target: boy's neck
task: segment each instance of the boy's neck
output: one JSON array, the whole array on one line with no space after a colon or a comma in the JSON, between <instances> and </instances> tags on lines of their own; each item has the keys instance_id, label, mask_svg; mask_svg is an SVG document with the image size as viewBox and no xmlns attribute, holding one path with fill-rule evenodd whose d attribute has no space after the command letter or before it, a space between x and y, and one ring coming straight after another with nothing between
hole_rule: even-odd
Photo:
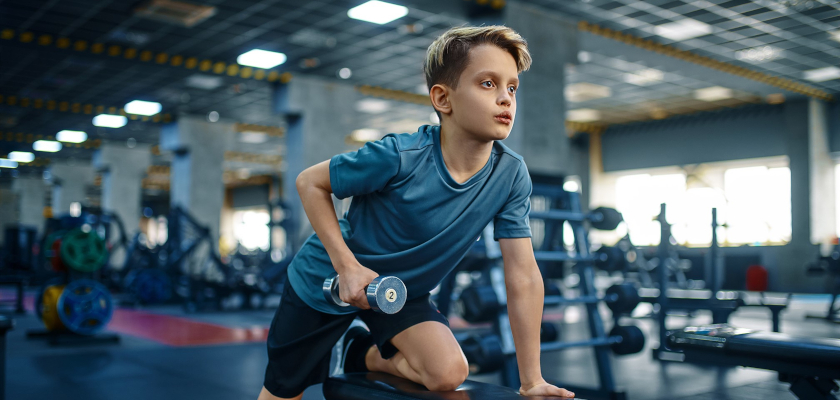
<instances>
[{"instance_id":1,"label":"boy's neck","mask_svg":"<svg viewBox=\"0 0 840 400\"><path fill-rule=\"evenodd\" d=\"M441 124L440 136L441 150L444 162L452 178L459 183L463 183L467 181L485 166L490 156L494 141L489 141L477 140L465 132L454 127L449 124Z\"/></svg>"}]
</instances>

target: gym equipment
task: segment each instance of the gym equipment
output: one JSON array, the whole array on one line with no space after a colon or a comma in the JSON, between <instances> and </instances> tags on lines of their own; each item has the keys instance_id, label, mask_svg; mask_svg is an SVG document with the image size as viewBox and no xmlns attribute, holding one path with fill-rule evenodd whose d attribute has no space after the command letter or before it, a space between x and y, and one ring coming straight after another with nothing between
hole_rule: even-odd
<instances>
[{"instance_id":1,"label":"gym equipment","mask_svg":"<svg viewBox=\"0 0 840 400\"><path fill-rule=\"evenodd\" d=\"M592 223L595 218L581 212L579 193L562 190L562 179L532 175L532 202L546 205L548 211L532 211L530 215L532 223L539 222L538 226L544 226L544 230L535 230L535 236L539 235L541 239L534 242L537 249L534 253L544 277L563 269L563 261L575 262L575 270L580 278L578 286L580 298L566 298L562 296L546 296L546 306L574 303L584 304L591 339L577 342L541 342L541 351L554 351L577 347L593 347L598 369L598 388L575 387L562 383L550 382L574 392L581 397L625 399L626 394L616 388L612 371L610 349L625 353L644 347L644 340L637 328L621 328L615 331L616 335L607 335L598 307L599 302L606 300L616 305L619 296L632 297L627 304L638 303L626 289L617 289L600 297L594 285L594 267L597 257L591 254L584 221ZM497 257L484 269L489 279L489 287L470 290L460 298L465 315L470 314L480 320L491 314L493 325L493 332L498 336L503 356L501 375L503 385L512 388L518 388L520 383L512 332L506 309L507 302L503 270ZM568 249L564 246L563 227L566 222L571 227L574 238L574 249ZM602 210L597 213L610 224L598 225L604 227L615 225L616 213ZM484 367L495 365L487 360L469 360L471 364L481 363ZM499 354L494 347L480 352L481 356ZM616 312L614 326L619 326L620 313ZM467 347L475 346L475 342L467 343ZM482 234L492 238L492 232ZM618 311L627 306L618 306Z\"/></svg>"},{"instance_id":2,"label":"gym equipment","mask_svg":"<svg viewBox=\"0 0 840 400\"><path fill-rule=\"evenodd\" d=\"M533 211L529 214L530 218L538 219L553 220L573 221L577 222L588 221L594 229L610 231L615 229L623 220L622 214L613 208L603 207L599 207L586 214L578 213L571 211L558 210L538 211Z\"/></svg>"},{"instance_id":3,"label":"gym equipment","mask_svg":"<svg viewBox=\"0 0 840 400\"><path fill-rule=\"evenodd\" d=\"M682 330L668 332L667 343L670 348L681 351L685 361L690 362L717 365L740 366L779 371L779 380L790 383L790 391L799 398L805 400L837 400L831 392L839 389L833 380L840 379L840 340L836 339L791 336L779 333L760 332L744 329L740 329L724 324L688 328Z\"/></svg>"},{"instance_id":4,"label":"gym equipment","mask_svg":"<svg viewBox=\"0 0 840 400\"><path fill-rule=\"evenodd\" d=\"M69 231L60 238L60 256L63 263L77 271L84 272L92 272L101 268L106 262L109 255L105 241L93 230L84 230L80 228Z\"/></svg>"},{"instance_id":5,"label":"gym equipment","mask_svg":"<svg viewBox=\"0 0 840 400\"><path fill-rule=\"evenodd\" d=\"M607 289L606 293L603 297L593 296L584 296L573 298L567 298L561 295L545 295L545 306L554 306L562 304L593 303L605 302L615 315L630 313L635 309L641 299L635 286L631 284L616 284ZM464 289L459 298L463 318L470 323L491 322L502 306L493 287L486 285L474 285Z\"/></svg>"},{"instance_id":6,"label":"gym equipment","mask_svg":"<svg viewBox=\"0 0 840 400\"><path fill-rule=\"evenodd\" d=\"M35 265L37 248L36 243L37 230L35 227L18 224L12 224L5 227L4 241L0 255L1 265L6 268L19 272L24 271L30 272Z\"/></svg>"},{"instance_id":7,"label":"gym equipment","mask_svg":"<svg viewBox=\"0 0 840 400\"><path fill-rule=\"evenodd\" d=\"M64 287L56 306L57 313L63 325L72 332L82 335L94 335L106 327L113 314L113 302L110 294L105 286L98 282L87 279L80 279L71 282Z\"/></svg>"},{"instance_id":8,"label":"gym equipment","mask_svg":"<svg viewBox=\"0 0 840 400\"><path fill-rule=\"evenodd\" d=\"M8 317L0 315L0 400L5 400L5 389L6 351L6 333L10 330L14 329L14 320L8 318Z\"/></svg>"},{"instance_id":9,"label":"gym equipment","mask_svg":"<svg viewBox=\"0 0 840 400\"><path fill-rule=\"evenodd\" d=\"M172 294L172 281L168 274L161 269L157 268L144 268L140 269L133 269L126 275L124 284L128 291L143 304L153 304L165 302L171 298Z\"/></svg>"},{"instance_id":10,"label":"gym equipment","mask_svg":"<svg viewBox=\"0 0 840 400\"><path fill-rule=\"evenodd\" d=\"M48 331L56 331L64 329L65 327L58 313L58 302L66 285L50 285L45 288L41 297L42 299L40 303L36 308L43 323Z\"/></svg>"},{"instance_id":11,"label":"gym equipment","mask_svg":"<svg viewBox=\"0 0 840 400\"><path fill-rule=\"evenodd\" d=\"M821 318L831 322L840 323L840 302L837 301L840 296L840 243L836 243L834 247L828 256L821 256L817 262L808 265L807 274L813 276L827 276L826 282L830 287L831 299L826 314L822 316L806 316L809 318Z\"/></svg>"},{"instance_id":12,"label":"gym equipment","mask_svg":"<svg viewBox=\"0 0 840 400\"><path fill-rule=\"evenodd\" d=\"M493 372L500 370L503 366L504 362L504 354L502 348L502 344L499 337L492 333L487 333L483 334L471 334L465 337L456 337L469 363L470 373L479 374Z\"/></svg>"},{"instance_id":13,"label":"gym equipment","mask_svg":"<svg viewBox=\"0 0 840 400\"><path fill-rule=\"evenodd\" d=\"M738 292L732 292L705 290L690 290L668 289L669 282L667 269L661 268L657 272L659 289L650 290L651 294L641 293L642 301L659 304L659 309L656 315L659 331L659 347L653 350L654 358L664 361L674 361L674 354L668 350L666 321L669 311L676 309L692 311L699 310L711 310L713 324L727 324L730 315L739 308L745 306L753 306L766 307L771 311L773 328L774 333L780 331L780 312L787 307L790 297L783 301L768 300L763 293L758 304L747 304L745 296ZM661 228L661 238L657 251L660 258L665 259L673 251L671 241L671 227L666 218L666 204L662 203L660 207L661 211L657 218ZM712 244L713 265L712 270L712 287L720 288L720 270L716 263L718 247L717 236L714 232L717 226L716 209L712 208L712 225L713 229Z\"/></svg>"},{"instance_id":14,"label":"gym equipment","mask_svg":"<svg viewBox=\"0 0 840 400\"><path fill-rule=\"evenodd\" d=\"M403 307L407 299L407 291L405 285L399 278L392 276L377 276L366 288L366 295L370 306L373 311L388 314L394 314L400 311ZM327 301L342 307L346 307L350 305L339 298L339 274L333 273L323 283L323 292Z\"/></svg>"},{"instance_id":15,"label":"gym equipment","mask_svg":"<svg viewBox=\"0 0 840 400\"><path fill-rule=\"evenodd\" d=\"M25 277L17 275L11 275L9 276L0 276L0 286L15 286L16 290L16 294L14 299L4 300L0 301L0 304L6 304L10 303L13 304L14 311L12 312L19 314L25 314L26 312L23 302L24 300L24 288L28 283L28 279Z\"/></svg>"},{"instance_id":16,"label":"gym equipment","mask_svg":"<svg viewBox=\"0 0 840 400\"><path fill-rule=\"evenodd\" d=\"M404 399L431 400L472 399L501 400L523 400L522 396L518 394L518 389L507 388L485 383L466 380L457 390L457 396L453 397L453 392L431 392L421 385L389 374L376 372L354 373L335 376L327 378L323 385L323 393L325 400L381 400ZM547 399L543 397L538 398Z\"/></svg>"}]
</instances>

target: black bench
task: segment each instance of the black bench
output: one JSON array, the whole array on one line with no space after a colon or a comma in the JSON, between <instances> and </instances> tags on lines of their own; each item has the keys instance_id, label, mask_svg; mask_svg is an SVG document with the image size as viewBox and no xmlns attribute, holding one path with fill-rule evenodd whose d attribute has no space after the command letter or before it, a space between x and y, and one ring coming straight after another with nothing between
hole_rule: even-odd
<instances>
[{"instance_id":1,"label":"black bench","mask_svg":"<svg viewBox=\"0 0 840 400\"><path fill-rule=\"evenodd\" d=\"M834 381L840 379L840 339L793 336L781 333L761 332L737 328L724 324L699 327L689 327L682 330L668 332L668 347L674 350L680 350L685 356L685 362L732 366L741 366L778 371L780 380L791 384L790 389L800 400L837 400L831 392L839 388Z\"/></svg>"},{"instance_id":2,"label":"black bench","mask_svg":"<svg viewBox=\"0 0 840 400\"><path fill-rule=\"evenodd\" d=\"M334 376L327 379L323 386L323 393L326 400L441 400L515 400L530 399L539 400L559 399L561 398L540 396L524 397L519 395L518 390L490 384L472 381L466 381L454 391L442 392L433 392L418 384L386 373L371 372L369 373L354 373Z\"/></svg>"}]
</instances>

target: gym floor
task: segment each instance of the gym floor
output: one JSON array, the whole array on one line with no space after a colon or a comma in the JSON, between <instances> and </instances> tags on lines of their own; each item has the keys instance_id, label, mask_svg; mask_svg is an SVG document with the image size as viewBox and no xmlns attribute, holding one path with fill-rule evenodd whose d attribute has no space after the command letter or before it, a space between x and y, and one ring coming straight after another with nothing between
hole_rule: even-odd
<instances>
[{"instance_id":1,"label":"gym floor","mask_svg":"<svg viewBox=\"0 0 840 400\"><path fill-rule=\"evenodd\" d=\"M250 312L185 314L175 306L117 310L108 330L120 335L121 343L52 348L43 340L27 339L26 331L43 329L41 323L32 313L32 293L27 297L28 315L14 315L16 328L7 335L7 399L124 399L204 399L256 399L261 387L267 358L264 345L265 335L273 314L271 310ZM641 353L614 359L615 380L631 400L660 399L700 400L705 399L794 399L773 372L753 369L708 367L653 361L649 349ZM597 369L590 349L574 349L543 355L543 373L546 379L582 386L594 386L597 382ZM826 309L826 296L797 296L782 316L782 332L797 335L840 338L840 325L804 316L819 314ZM739 327L770 330L769 311L761 308L745 308L734 314L730 322ZM560 328L565 340L583 339L587 334L586 324L579 317L581 309L567 308ZM685 317L669 317L669 326L676 327L710 322L710 315L700 313L692 319ZM656 330L652 319L636 319L646 333L648 349L656 340ZM319 386L313 386L305 392L304 400L322 399ZM492 383L500 383L497 374L484 374L469 379ZM456 316L452 319L453 329L465 326ZM560 314L555 312L548 315L559 320ZM7 298L13 293L3 292L1 298Z\"/></svg>"}]
</instances>

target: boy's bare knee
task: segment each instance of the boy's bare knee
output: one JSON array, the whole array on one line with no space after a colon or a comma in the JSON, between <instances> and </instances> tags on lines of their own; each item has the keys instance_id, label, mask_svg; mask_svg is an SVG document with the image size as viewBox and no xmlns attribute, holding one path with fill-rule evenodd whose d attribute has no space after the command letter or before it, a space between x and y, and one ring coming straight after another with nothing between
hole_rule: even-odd
<instances>
[{"instance_id":1,"label":"boy's bare knee","mask_svg":"<svg viewBox=\"0 0 840 400\"><path fill-rule=\"evenodd\" d=\"M454 359L444 362L438 364L423 373L424 379L424 384L430 391L450 391L454 390L464 382L469 374L469 368L467 364L464 360L455 357Z\"/></svg>"}]
</instances>

